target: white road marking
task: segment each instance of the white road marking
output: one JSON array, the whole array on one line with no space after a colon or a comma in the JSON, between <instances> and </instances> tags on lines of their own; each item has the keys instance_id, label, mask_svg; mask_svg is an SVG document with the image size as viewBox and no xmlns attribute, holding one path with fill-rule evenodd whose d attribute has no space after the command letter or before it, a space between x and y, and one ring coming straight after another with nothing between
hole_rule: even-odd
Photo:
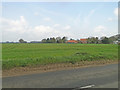
<instances>
[{"instance_id":1,"label":"white road marking","mask_svg":"<svg viewBox=\"0 0 120 90\"><path fill-rule=\"evenodd\" d=\"M82 89L94 87L96 85L87 85L89 86L79 87Z\"/></svg>"},{"instance_id":2,"label":"white road marking","mask_svg":"<svg viewBox=\"0 0 120 90\"><path fill-rule=\"evenodd\" d=\"M82 89L94 87L96 85L89 85L87 86L74 88L73 90L81 90Z\"/></svg>"},{"instance_id":3,"label":"white road marking","mask_svg":"<svg viewBox=\"0 0 120 90\"><path fill-rule=\"evenodd\" d=\"M81 90L82 89L94 87L96 85L89 85L87 86L74 88L73 90Z\"/></svg>"}]
</instances>

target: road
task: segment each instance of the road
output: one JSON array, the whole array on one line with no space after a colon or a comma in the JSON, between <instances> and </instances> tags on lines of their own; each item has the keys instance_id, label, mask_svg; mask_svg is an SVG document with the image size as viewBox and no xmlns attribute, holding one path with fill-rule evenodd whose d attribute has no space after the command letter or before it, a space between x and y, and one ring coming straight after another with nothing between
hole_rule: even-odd
<instances>
[{"instance_id":1,"label":"road","mask_svg":"<svg viewBox=\"0 0 120 90\"><path fill-rule=\"evenodd\" d=\"M68 70L55 71L42 73L36 74L24 75L20 76L8 77L3 78L3 88L62 88L60 87L65 88L118 88L118 64L110 64L108 65L100 66L96 66L90 67L80 68Z\"/></svg>"}]
</instances>

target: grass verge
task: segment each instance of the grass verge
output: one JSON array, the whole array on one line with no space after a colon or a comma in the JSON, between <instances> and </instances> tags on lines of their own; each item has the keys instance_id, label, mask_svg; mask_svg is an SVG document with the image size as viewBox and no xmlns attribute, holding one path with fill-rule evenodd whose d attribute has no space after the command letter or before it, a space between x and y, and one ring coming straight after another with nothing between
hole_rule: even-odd
<instances>
[{"instance_id":1,"label":"grass verge","mask_svg":"<svg viewBox=\"0 0 120 90\"><path fill-rule=\"evenodd\" d=\"M2 66L3 70L7 69L11 69L17 67L33 67L38 66L51 64L64 63L77 64L75 63L86 61L94 61L111 60L118 60L118 45L106 44L31 44L25 43L27 44L2 44Z\"/></svg>"}]
</instances>

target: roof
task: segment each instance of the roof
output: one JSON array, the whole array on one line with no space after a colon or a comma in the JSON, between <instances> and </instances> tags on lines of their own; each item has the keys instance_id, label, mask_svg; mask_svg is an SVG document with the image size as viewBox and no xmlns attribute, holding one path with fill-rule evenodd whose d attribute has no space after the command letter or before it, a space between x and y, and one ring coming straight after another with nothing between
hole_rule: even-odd
<instances>
[{"instance_id":1,"label":"roof","mask_svg":"<svg viewBox=\"0 0 120 90\"><path fill-rule=\"evenodd\" d=\"M73 40L69 40L66 42L77 43L79 41Z\"/></svg>"},{"instance_id":2,"label":"roof","mask_svg":"<svg viewBox=\"0 0 120 90\"><path fill-rule=\"evenodd\" d=\"M87 41L87 39L80 39L80 41Z\"/></svg>"}]
</instances>

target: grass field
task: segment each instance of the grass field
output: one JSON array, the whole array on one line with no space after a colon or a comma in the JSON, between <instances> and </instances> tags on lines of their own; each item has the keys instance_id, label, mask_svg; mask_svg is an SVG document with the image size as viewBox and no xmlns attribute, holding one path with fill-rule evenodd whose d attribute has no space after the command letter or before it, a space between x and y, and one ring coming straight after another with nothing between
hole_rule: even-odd
<instances>
[{"instance_id":1,"label":"grass field","mask_svg":"<svg viewBox=\"0 0 120 90\"><path fill-rule=\"evenodd\" d=\"M53 63L71 63L73 64L77 62L84 61L102 60L118 60L118 45L106 44L38 44L40 43L36 44L28 43L26 44L2 44L2 65L3 69L10 69L14 67L18 67L33 66L43 65Z\"/></svg>"}]
</instances>

